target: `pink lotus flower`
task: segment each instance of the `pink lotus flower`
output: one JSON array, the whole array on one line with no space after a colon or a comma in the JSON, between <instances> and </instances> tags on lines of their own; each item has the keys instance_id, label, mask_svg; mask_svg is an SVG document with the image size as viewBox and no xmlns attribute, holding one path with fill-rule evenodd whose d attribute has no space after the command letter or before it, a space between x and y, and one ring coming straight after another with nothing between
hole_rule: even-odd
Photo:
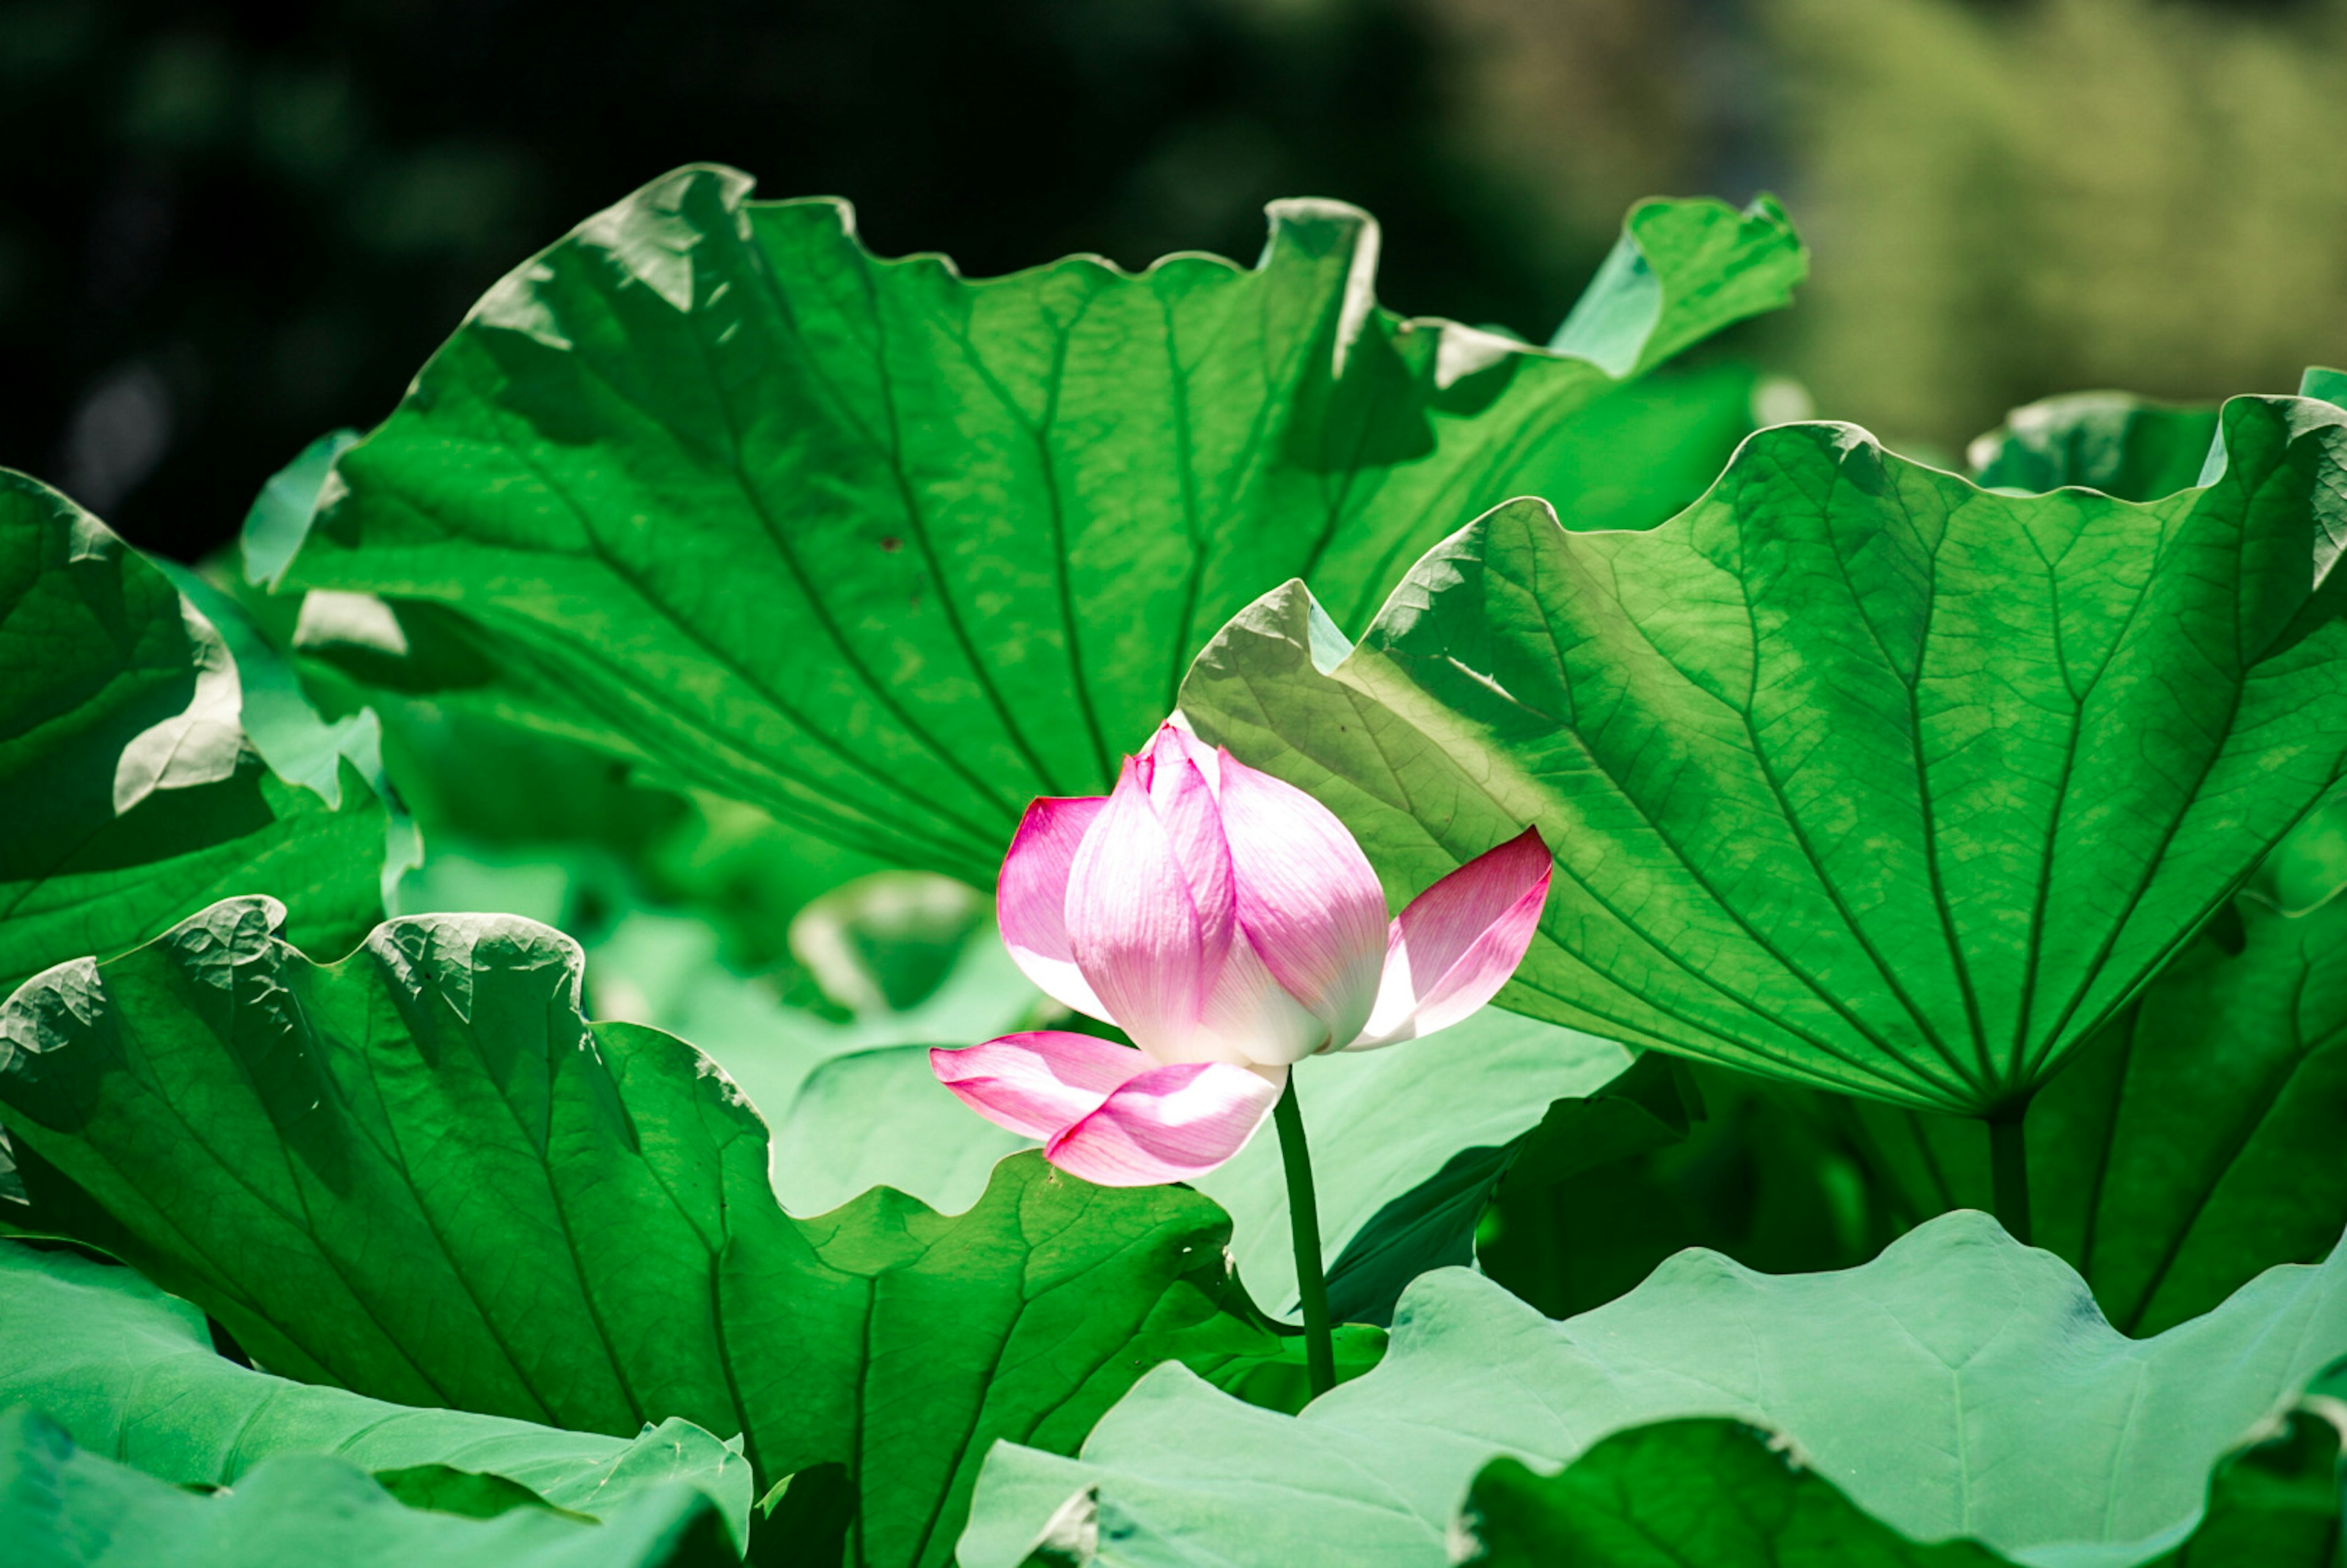
<instances>
[{"instance_id":1,"label":"pink lotus flower","mask_svg":"<svg viewBox=\"0 0 2347 1568\"><path fill-rule=\"evenodd\" d=\"M1034 800L1011 843L999 882L999 927L1013 958L1040 989L1070 1008L1122 1027L1140 1050L1071 1031L1036 1030L930 1054L937 1076L973 1110L1011 1131L1043 1141L1052 1163L1103 1185L1141 1185L1196 1177L1236 1154L1277 1101L1291 1064L1319 1051L1384 1046L1443 1029L1488 1002L1522 961L1547 896L1552 860L1533 828L1447 875L1389 922L1383 890L1366 856L1334 814L1298 789L1243 764L1168 723L1142 757L1128 757L1111 796Z\"/></svg>"}]
</instances>

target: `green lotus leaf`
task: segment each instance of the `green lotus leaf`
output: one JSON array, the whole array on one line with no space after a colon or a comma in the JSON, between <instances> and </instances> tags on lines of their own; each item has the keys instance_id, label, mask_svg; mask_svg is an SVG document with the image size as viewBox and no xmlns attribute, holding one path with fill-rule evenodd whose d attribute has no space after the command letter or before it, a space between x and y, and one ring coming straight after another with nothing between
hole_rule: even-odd
<instances>
[{"instance_id":1,"label":"green lotus leaf","mask_svg":"<svg viewBox=\"0 0 2347 1568\"><path fill-rule=\"evenodd\" d=\"M1582 1568L2009 1568L2010 1561L1967 1540L1922 1546L1870 1517L1817 1472L1798 1466L1751 1429L1729 1421L1690 1419L1634 1429L1604 1439L1555 1475L1542 1476L1513 1460L1498 1460L1477 1475L1466 1502L1464 1532L1476 1549L1462 1561L1484 1568L1538 1568L1566 1562Z\"/></svg>"},{"instance_id":2,"label":"green lotus leaf","mask_svg":"<svg viewBox=\"0 0 2347 1568\"><path fill-rule=\"evenodd\" d=\"M183 1490L78 1448L64 1429L27 1406L0 1409L0 1534L15 1563L116 1568L393 1568L428 1563L437 1568L710 1568L733 1561L713 1504L704 1495L678 1482L643 1492L599 1522L574 1520L543 1508L521 1507L482 1520L413 1508L345 1460L320 1456L283 1456L252 1466L237 1486L209 1496Z\"/></svg>"},{"instance_id":3,"label":"green lotus leaf","mask_svg":"<svg viewBox=\"0 0 2347 1568\"><path fill-rule=\"evenodd\" d=\"M1056 1174L1031 1154L1005 1162L974 1210L951 1218L883 1189L811 1220L786 1216L769 1190L767 1131L723 1072L681 1040L644 1027L581 1020L579 948L555 930L507 917L410 917L385 923L341 964L315 965L273 934L278 907L251 897L224 902L117 960L53 968L0 1009L0 1109L23 1146L25 1183L45 1214L103 1215L73 1227L208 1311L272 1370L405 1405L437 1405L623 1437L671 1416L743 1440L760 1485L830 1472L854 1508L855 1560L877 1564L944 1563L982 1455L998 1437L1068 1449L1146 1368L1172 1356L1229 1381L1279 1356L1279 1338L1238 1292L1224 1253L1229 1223L1207 1199L1181 1189L1102 1190ZM803 1501L825 1495L820 1479L793 1485Z\"/></svg>"},{"instance_id":4,"label":"green lotus leaf","mask_svg":"<svg viewBox=\"0 0 2347 1568\"><path fill-rule=\"evenodd\" d=\"M1958 1114L2009 1114L2178 949L2332 784L2347 758L2347 642L2332 563L2347 531L2347 410L2311 399L2238 397L2222 411L2226 462L2210 485L2139 505L2082 491L2005 495L1888 455L1851 426L1794 424L1757 433L1702 502L1650 532L1569 534L1537 500L1499 507L1421 559L1354 648L1298 582L1270 593L1217 634L1184 684L1182 706L1203 735L1328 803L1397 887L1419 886L1534 822L1557 855L1556 886L1529 957L1501 1002L1555 1022L1811 1084Z\"/></svg>"},{"instance_id":5,"label":"green lotus leaf","mask_svg":"<svg viewBox=\"0 0 2347 1568\"><path fill-rule=\"evenodd\" d=\"M403 1408L335 1389L304 1386L242 1366L214 1352L201 1312L120 1267L100 1266L74 1254L0 1242L0 1406L30 1405L60 1424L77 1446L177 1485L235 1486L254 1465L288 1453L329 1453L373 1473L439 1468L503 1480L564 1511L600 1517L625 1506L644 1491L683 1481L717 1502L734 1540L746 1540L752 1484L747 1461L708 1431L674 1419L628 1440L440 1409Z\"/></svg>"},{"instance_id":6,"label":"green lotus leaf","mask_svg":"<svg viewBox=\"0 0 2347 1568\"><path fill-rule=\"evenodd\" d=\"M2203 1513L2212 1467L2347 1350L2347 1243L2322 1265L2270 1269L2211 1313L2148 1339L2127 1339L2102 1321L2084 1281L2052 1255L2015 1244L1985 1215L1968 1211L1932 1220L1854 1270L1764 1276L1706 1251L1678 1254L1625 1297L1561 1323L1542 1317L1487 1280L1460 1269L1428 1275L1405 1294L1384 1361L1292 1418L1238 1404L1177 1367L1157 1368L1101 1420L1076 1460L1004 1444L989 1461L960 1549L961 1568L1010 1568L1072 1497L1097 1501L1103 1563L1276 1565L1312 1561L1436 1568L1473 1476L1500 1457L1553 1471L1624 1430L1690 1416L1729 1419L1783 1434L1814 1472L1881 1522L1920 1542L1967 1536L2034 1568L2127 1568L2153 1560L2189 1534Z\"/></svg>"},{"instance_id":7,"label":"green lotus leaf","mask_svg":"<svg viewBox=\"0 0 2347 1568\"><path fill-rule=\"evenodd\" d=\"M283 890L292 938L313 949L343 951L379 917L386 825L382 805L348 764L329 761L325 779L340 806L273 774L245 737L239 670L219 631L188 604L160 571L67 497L22 475L0 468L0 992L56 963L90 954L110 956L148 939L222 896L262 886Z\"/></svg>"},{"instance_id":8,"label":"green lotus leaf","mask_svg":"<svg viewBox=\"0 0 2347 1568\"><path fill-rule=\"evenodd\" d=\"M1324 200L1276 202L1265 259L1251 271L1204 254L1174 255L1137 276L1082 256L994 280L967 281L943 257L874 258L838 200L752 201L741 173L702 166L671 173L589 220L496 285L425 369L388 422L335 461L319 518L286 570L289 585L391 600L393 632L356 636L340 656L355 675L608 749L662 777L753 803L902 864L987 879L1030 796L1105 792L1116 760L1171 709L1183 668L1212 629L1269 584L1299 574L1364 614L1394 572L1464 515L1586 466L1570 416L1693 340L1787 300L1805 259L1774 203L1646 202L1550 348L1447 322L1394 317L1373 300L1378 228L1358 210Z\"/></svg>"},{"instance_id":9,"label":"green lotus leaf","mask_svg":"<svg viewBox=\"0 0 2347 1568\"><path fill-rule=\"evenodd\" d=\"M2211 934L2192 944L2039 1092L2024 1124L2032 1173L2034 1239L2080 1267L2111 1321L2130 1334L2160 1330L2211 1308L2268 1265L2319 1259L2347 1225L2347 1172L2336 1156L2347 1114L2347 901L2334 900L2295 918L2243 897L2230 944ZM1985 1139L1978 1125L1885 1107L1844 1109L1864 1150L1916 1213L1986 1204L1990 1187Z\"/></svg>"},{"instance_id":10,"label":"green lotus leaf","mask_svg":"<svg viewBox=\"0 0 2347 1568\"><path fill-rule=\"evenodd\" d=\"M1476 1548L1463 1562L1483 1568L1542 1568L1567 1562L1580 1568L1999 1568L2012 1561L1966 1540L1921 1545L1861 1512L1835 1487L1752 1428L1717 1420L1687 1420L1631 1430L1603 1440L1561 1472L1545 1477L1512 1460L1496 1460L1477 1477L1467 1505L1463 1532ZM2157 1560L2161 1568L2331 1568L2342 1526L2337 1479L2341 1432L2320 1413L2292 1415L2277 1436L2230 1458L2217 1472L2206 1515L2187 1542Z\"/></svg>"},{"instance_id":11,"label":"green lotus leaf","mask_svg":"<svg viewBox=\"0 0 2347 1568\"><path fill-rule=\"evenodd\" d=\"M2122 500L2155 501L2200 484L2218 434L2218 411L2215 407L2170 405L2121 393L2090 392L2049 398L2012 411L2005 425L1975 440L1967 454L1973 478L1982 487L2040 494L2068 487L2090 488Z\"/></svg>"}]
</instances>

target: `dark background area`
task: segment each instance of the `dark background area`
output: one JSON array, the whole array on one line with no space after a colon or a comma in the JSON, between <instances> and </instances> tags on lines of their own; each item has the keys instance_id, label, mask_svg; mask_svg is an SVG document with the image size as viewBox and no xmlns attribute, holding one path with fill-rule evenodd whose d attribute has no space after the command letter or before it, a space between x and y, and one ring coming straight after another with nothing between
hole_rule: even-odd
<instances>
[{"instance_id":1,"label":"dark background area","mask_svg":"<svg viewBox=\"0 0 2347 1568\"><path fill-rule=\"evenodd\" d=\"M1546 335L1640 194L1782 192L1816 250L1819 282L1795 314L1731 344L1803 377L1824 407L1930 449L1949 448L2019 399L2102 382L2185 398L2289 384L2299 364L2336 354L2347 315L2347 170L2321 134L2347 87L2347 23L2320 0L815 0L610 5L530 0L341 0L301 9L102 0L7 0L0 18L0 461L62 485L138 544L189 559L230 538L261 482L318 433L381 418L436 344L493 280L589 213L677 163L723 160L753 172L764 195L844 194L876 251L943 250L980 275L1092 250L1133 267L1174 248L1255 255L1265 200L1307 192L1358 201L1383 221L1388 303Z\"/></svg>"}]
</instances>

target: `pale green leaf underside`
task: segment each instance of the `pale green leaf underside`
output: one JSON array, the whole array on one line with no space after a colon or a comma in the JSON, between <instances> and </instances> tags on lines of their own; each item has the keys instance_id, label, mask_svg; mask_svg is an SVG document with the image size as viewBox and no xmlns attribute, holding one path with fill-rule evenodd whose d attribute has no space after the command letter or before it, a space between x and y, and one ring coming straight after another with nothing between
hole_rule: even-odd
<instances>
[{"instance_id":1,"label":"pale green leaf underside","mask_svg":"<svg viewBox=\"0 0 2347 1568\"><path fill-rule=\"evenodd\" d=\"M2271 1269L2209 1315L2147 1340L2128 1340L2103 1322L2083 1281L2052 1255L2017 1245L1983 1215L1968 1211L1931 1221L1861 1267L1833 1274L1763 1276L1708 1251L1678 1254L1626 1297L1563 1323L1544 1319L1495 1285L1460 1269L1426 1276L1405 1296L1384 1362L1291 1419L1236 1404L1176 1367L1154 1371L1101 1420L1076 1460L1006 1445L989 1461L961 1547L962 1568L1010 1568L1055 1508L1089 1486L1130 1530L1107 1564L1212 1563L1224 1568L1324 1561L1392 1568L1440 1568L1448 1532L1475 1473L1499 1456L1553 1471L1612 1432L1679 1417L1728 1417L1787 1435L1815 1471L1877 1519L1920 1542L1967 1534L2035 1568L2116 1568L2147 1562L2187 1534L2199 1517L2212 1465L2347 1348L2347 1246L2322 1266Z\"/></svg>"},{"instance_id":2,"label":"pale green leaf underside","mask_svg":"<svg viewBox=\"0 0 2347 1568\"><path fill-rule=\"evenodd\" d=\"M2311 399L2238 398L2225 407L2226 467L2213 484L2138 505L2073 489L2038 497L1996 493L1887 454L1850 426L1788 425L1754 435L1705 499L1653 531L1572 535L1537 501L1502 506L1429 552L1350 651L1299 584L1268 594L1218 635L1185 682L1182 705L1203 735L1319 796L1343 817L1394 886L1420 886L1533 822L1556 854L1555 890L1507 1005L1610 1037L1929 1109L1983 1112L2023 1098L2173 953L2338 776L2347 748L2347 631L2332 614L2347 412Z\"/></svg>"},{"instance_id":3,"label":"pale green leaf underside","mask_svg":"<svg viewBox=\"0 0 2347 1568\"><path fill-rule=\"evenodd\" d=\"M646 1490L682 1481L717 1502L735 1540L745 1540L752 1488L748 1463L710 1433L677 1419L628 1440L440 1409L402 1408L339 1389L298 1384L231 1362L213 1351L201 1313L123 1268L99 1266L73 1254L0 1242L0 1406L28 1404L59 1423L79 1447L176 1485L232 1486L255 1464L288 1453L329 1454L371 1472L434 1465L506 1478L565 1511L600 1516L623 1507Z\"/></svg>"},{"instance_id":4,"label":"pale green leaf underside","mask_svg":"<svg viewBox=\"0 0 2347 1568\"><path fill-rule=\"evenodd\" d=\"M398 605L412 656L386 680L449 692L501 717L581 739L913 864L986 877L1029 797L1104 792L1115 761L1168 712L1187 659L1226 616L1284 577L1307 577L1343 614L1365 614L1399 568L1464 516L1542 484L1551 457L1573 452L1569 415L1668 352L1788 298L1805 261L1774 203L1651 202L1630 214L1620 251L1564 335L1603 361L1376 306L1376 224L1336 201L1276 202L1266 257L1254 270L1195 253L1169 257L1138 276L1083 256L995 280L967 281L939 256L876 260L857 243L848 209L830 200L753 202L744 175L702 166L672 173L589 221L497 285L429 365L392 418L339 461L291 582L383 595Z\"/></svg>"},{"instance_id":5,"label":"pale green leaf underside","mask_svg":"<svg viewBox=\"0 0 2347 1568\"><path fill-rule=\"evenodd\" d=\"M579 1013L579 950L557 931L510 917L409 917L386 923L342 964L314 965L272 934L276 907L245 898L221 904L116 961L63 965L21 989L0 1012L0 1110L26 1151L25 1183L45 1213L82 1212L52 1194L60 1175L103 1205L111 1223L97 1238L220 1319L267 1367L405 1405L440 1405L623 1437L671 1416L745 1441L761 1486L815 1465L843 1464L861 1496L856 1562L931 1565L946 1560L980 1457L998 1436L1068 1449L1148 1365L1182 1356L1208 1374L1235 1373L1278 1346L1234 1286L1224 1254L1228 1222L1208 1200L1180 1189L1105 1190L1059 1178L1032 1155L1006 1162L975 1210L951 1218L884 1189L811 1220L786 1216L768 1188L767 1131L719 1070L681 1040L633 1024L586 1025Z\"/></svg>"},{"instance_id":6,"label":"pale green leaf underside","mask_svg":"<svg viewBox=\"0 0 2347 1568\"><path fill-rule=\"evenodd\" d=\"M1554 1101L1595 1095L1628 1068L1635 1053L1608 1041L1491 1008L1405 1049L1315 1057L1296 1071L1313 1157L1323 1256L1332 1267L1387 1206L1430 1181L1462 1152L1491 1154L1483 1189L1505 1168L1504 1148L1539 1124ZM818 1069L800 1091L777 1137L776 1190L794 1212L836 1204L866 1185L887 1184L948 1211L976 1201L993 1160L1029 1144L940 1091L925 1046L902 1046L839 1057ZM1298 1309L1286 1195L1276 1140L1266 1126L1234 1160L1192 1183L1232 1215L1234 1259L1251 1296L1294 1319ZM1452 1232L1417 1239L1428 1255L1417 1269L1467 1260L1476 1206L1470 1203ZM1394 1285L1348 1296L1341 1268L1331 1287L1344 1318L1378 1321L1390 1310Z\"/></svg>"},{"instance_id":7,"label":"pale green leaf underside","mask_svg":"<svg viewBox=\"0 0 2347 1568\"><path fill-rule=\"evenodd\" d=\"M22 475L0 468L0 995L48 966L74 957L124 951L220 897L266 887L285 898L292 936L308 946L343 951L382 914L378 880L387 832L381 804L352 772L329 776L343 807L275 776L244 741L239 672L217 630L189 607L160 571L67 497Z\"/></svg>"},{"instance_id":8,"label":"pale green leaf underside","mask_svg":"<svg viewBox=\"0 0 2347 1568\"><path fill-rule=\"evenodd\" d=\"M716 1568L733 1561L708 1499L679 1482L646 1491L598 1524L525 1505L487 1520L408 1508L364 1473L342 1460L316 1455L278 1457L260 1463L233 1489L208 1496L183 1490L78 1448L63 1429L28 1406L0 1409L0 1533L12 1563L89 1568L396 1568L424 1563L448 1568Z\"/></svg>"}]
</instances>

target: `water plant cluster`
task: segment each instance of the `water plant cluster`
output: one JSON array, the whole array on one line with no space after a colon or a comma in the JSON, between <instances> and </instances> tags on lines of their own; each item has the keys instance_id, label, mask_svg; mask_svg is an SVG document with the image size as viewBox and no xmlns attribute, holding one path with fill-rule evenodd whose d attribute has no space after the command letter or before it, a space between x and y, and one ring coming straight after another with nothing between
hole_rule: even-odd
<instances>
[{"instance_id":1,"label":"water plant cluster","mask_svg":"<svg viewBox=\"0 0 2347 1568\"><path fill-rule=\"evenodd\" d=\"M38 479L0 471L0 1532L26 1563L960 1568L1511 1564L1733 1568L2324 1568L2339 1553L2347 1341L2347 374L2198 408L2089 392L2019 409L1952 470L1899 455L1850 424L1765 421L1784 389L1698 343L1791 301L1808 259L1773 201L1650 200L1547 342L1381 306L1374 220L1337 201L1279 201L1256 265L1180 253L1133 274L1090 256L975 281L940 256L874 257L836 200L755 200L744 175L692 167L593 216L493 287L372 432L331 432L263 485L235 549L194 568L146 557ZM1731 1221L1689 1250L1672 1204L1699 1186Z\"/></svg>"}]
</instances>

